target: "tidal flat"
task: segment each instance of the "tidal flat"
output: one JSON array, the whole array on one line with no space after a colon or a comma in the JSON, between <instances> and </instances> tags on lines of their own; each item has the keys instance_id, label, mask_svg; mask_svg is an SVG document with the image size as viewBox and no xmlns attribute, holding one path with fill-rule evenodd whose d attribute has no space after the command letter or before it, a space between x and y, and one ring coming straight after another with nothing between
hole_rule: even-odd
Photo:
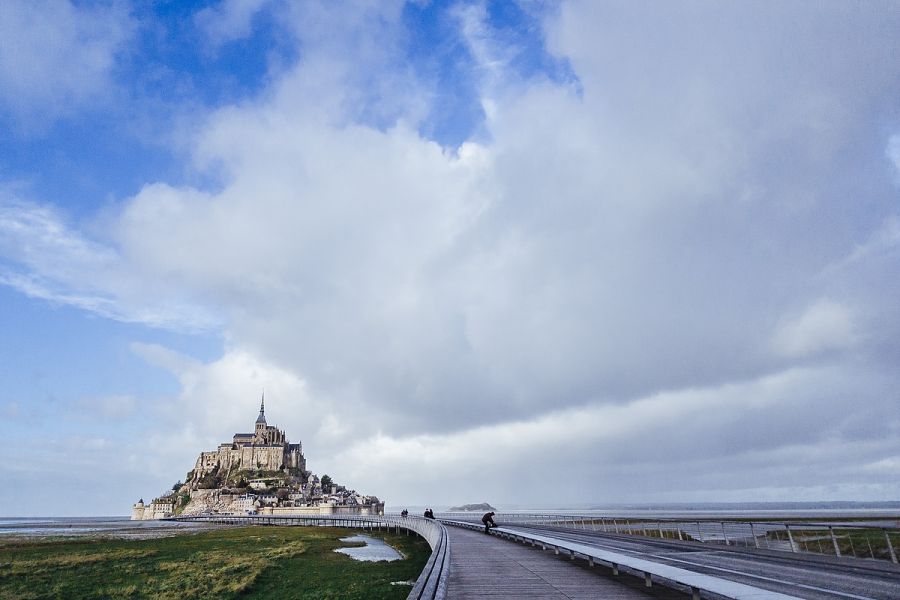
<instances>
[{"instance_id":1,"label":"tidal flat","mask_svg":"<svg viewBox=\"0 0 900 600\"><path fill-rule=\"evenodd\" d=\"M355 530L325 527L241 527L220 529L170 537L136 540L88 539L62 540L0 539L0 599L87 598L216 599L237 598L334 599L401 599L408 595L410 586L398 582L414 582L431 554L427 543L419 537L384 533L370 534L397 549L405 558L391 562L360 562L333 550L349 546L340 539L355 534Z\"/></svg>"}]
</instances>

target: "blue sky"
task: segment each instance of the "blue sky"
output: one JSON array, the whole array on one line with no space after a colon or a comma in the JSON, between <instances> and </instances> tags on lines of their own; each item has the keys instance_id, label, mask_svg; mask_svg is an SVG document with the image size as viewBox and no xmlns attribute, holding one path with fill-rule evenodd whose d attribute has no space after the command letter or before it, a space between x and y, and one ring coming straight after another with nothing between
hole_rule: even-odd
<instances>
[{"instance_id":1,"label":"blue sky","mask_svg":"<svg viewBox=\"0 0 900 600\"><path fill-rule=\"evenodd\" d=\"M249 426L264 386L272 419L304 442L311 469L393 502L557 504L591 502L856 499L895 499L900 463L898 403L900 220L900 79L896 71L898 10L892 3L728 6L703 2L661 8L626 2L301 2L225 0L205 3L11 2L0 6L0 423L3 457L0 514L123 514L137 498L158 495L191 468L195 455ZM73 493L65 510L52 497L61 482ZM549 479L571 481L560 488L541 484Z\"/></svg>"}]
</instances>

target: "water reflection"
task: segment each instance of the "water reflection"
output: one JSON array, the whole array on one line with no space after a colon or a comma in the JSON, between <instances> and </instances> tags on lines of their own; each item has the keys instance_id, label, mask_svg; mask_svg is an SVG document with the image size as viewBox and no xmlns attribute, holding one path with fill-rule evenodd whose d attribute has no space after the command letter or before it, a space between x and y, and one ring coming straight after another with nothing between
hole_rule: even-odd
<instances>
[{"instance_id":1,"label":"water reflection","mask_svg":"<svg viewBox=\"0 0 900 600\"><path fill-rule=\"evenodd\" d=\"M341 538L341 542L362 542L366 545L354 547L336 549L335 552L342 553L347 555L356 560L363 561L390 561L401 560L403 557L398 551L380 539L374 538L364 535L355 535L349 537Z\"/></svg>"}]
</instances>

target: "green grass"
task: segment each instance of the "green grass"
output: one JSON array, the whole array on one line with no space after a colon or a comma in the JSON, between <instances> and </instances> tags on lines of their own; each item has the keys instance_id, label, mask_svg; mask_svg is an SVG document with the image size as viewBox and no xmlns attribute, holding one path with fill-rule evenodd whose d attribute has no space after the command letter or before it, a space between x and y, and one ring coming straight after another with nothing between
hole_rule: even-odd
<instances>
[{"instance_id":1,"label":"green grass","mask_svg":"<svg viewBox=\"0 0 900 600\"><path fill-rule=\"evenodd\" d=\"M842 528L836 527L834 531L842 556L854 556L862 558L871 558L883 560L890 560L890 553L884 531L879 528ZM826 554L834 554L834 547L828 531L824 529L817 529L803 530L792 526L791 533L795 543L801 550ZM900 549L900 534L895 531L889 531L890 540L896 554ZM787 539L786 532L778 532L779 539L783 541ZM768 539L774 539L774 535L771 531Z\"/></svg>"},{"instance_id":2,"label":"green grass","mask_svg":"<svg viewBox=\"0 0 900 600\"><path fill-rule=\"evenodd\" d=\"M332 550L348 546L338 539L358 532L354 530L322 527L248 527L219 529L192 535L137 541L111 540L47 541L20 543L0 542L0 599L81 598L225 599L230 598L335 599L379 599L406 598L410 586L390 584L399 581L415 581L431 553L427 543L416 536L375 533L400 551L407 558L393 562L359 562Z\"/></svg>"}]
</instances>

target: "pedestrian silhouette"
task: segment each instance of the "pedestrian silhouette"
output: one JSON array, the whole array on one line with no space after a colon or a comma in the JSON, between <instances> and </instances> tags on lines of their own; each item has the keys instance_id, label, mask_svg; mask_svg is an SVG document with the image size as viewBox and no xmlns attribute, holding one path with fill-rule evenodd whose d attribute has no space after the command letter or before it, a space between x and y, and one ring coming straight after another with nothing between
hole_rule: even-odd
<instances>
[{"instance_id":1,"label":"pedestrian silhouette","mask_svg":"<svg viewBox=\"0 0 900 600\"><path fill-rule=\"evenodd\" d=\"M485 533L488 534L491 527L497 527L497 524L493 520L494 512L487 512L482 518L482 522L485 526Z\"/></svg>"}]
</instances>

